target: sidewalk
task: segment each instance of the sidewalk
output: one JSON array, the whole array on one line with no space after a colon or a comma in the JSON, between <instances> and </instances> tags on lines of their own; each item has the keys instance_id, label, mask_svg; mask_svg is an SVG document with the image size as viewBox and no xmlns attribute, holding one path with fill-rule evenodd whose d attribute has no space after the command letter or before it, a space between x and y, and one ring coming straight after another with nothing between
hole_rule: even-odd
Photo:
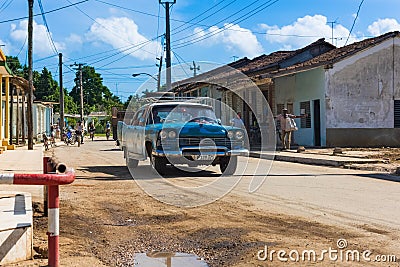
<instances>
[{"instance_id":1,"label":"sidewalk","mask_svg":"<svg viewBox=\"0 0 400 267\"><path fill-rule=\"evenodd\" d=\"M28 150L27 146L22 147L18 147L14 150L9 150L0 155L0 173L43 173L43 148L42 144L35 145L33 150ZM0 191L9 191L28 192L32 194L32 201L37 202L43 203L43 186L39 185L5 185L1 184L0 187Z\"/></svg>"},{"instance_id":2,"label":"sidewalk","mask_svg":"<svg viewBox=\"0 0 400 267\"><path fill-rule=\"evenodd\" d=\"M361 149L355 149L351 150L347 149L343 149L343 153L333 155L333 148L313 148L309 149L307 148L305 152L300 153L296 150L276 151L275 154L274 159L278 161L285 161L306 164L339 167L384 172L395 172L397 168L397 164L389 164L388 159L383 158L375 151L369 151ZM250 152L251 157L270 159L272 158L272 152L262 152L255 150Z\"/></svg>"}]
</instances>

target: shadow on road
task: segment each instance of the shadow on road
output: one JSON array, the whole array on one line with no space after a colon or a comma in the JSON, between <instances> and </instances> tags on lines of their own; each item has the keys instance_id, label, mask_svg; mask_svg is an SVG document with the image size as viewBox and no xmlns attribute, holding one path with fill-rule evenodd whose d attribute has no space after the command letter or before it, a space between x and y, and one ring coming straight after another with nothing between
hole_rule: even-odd
<instances>
[{"instance_id":1,"label":"shadow on road","mask_svg":"<svg viewBox=\"0 0 400 267\"><path fill-rule=\"evenodd\" d=\"M196 177L218 177L222 174L207 170L202 170L194 168L189 169L192 171L185 171L185 168L180 169L180 168L169 166L167 166L165 170L165 174L161 177L167 178L172 178L189 177L187 178ZM156 174L154 170L149 166L139 166L136 168L131 170L132 172L133 177L139 179L156 179L160 178L161 176Z\"/></svg>"},{"instance_id":2,"label":"shadow on road","mask_svg":"<svg viewBox=\"0 0 400 267\"><path fill-rule=\"evenodd\" d=\"M396 176L388 174L380 173L373 173L371 174L356 174L356 176L367 178L382 180L396 182L400 182L400 176Z\"/></svg>"},{"instance_id":3,"label":"shadow on road","mask_svg":"<svg viewBox=\"0 0 400 267\"><path fill-rule=\"evenodd\" d=\"M94 174L90 176L92 177L82 176L77 175L76 179L102 180L106 181L109 180L128 180L132 179L131 175L129 172L128 168L125 166L86 166L81 168L78 170L84 173L89 173ZM106 176L102 175L106 173Z\"/></svg>"}]
</instances>

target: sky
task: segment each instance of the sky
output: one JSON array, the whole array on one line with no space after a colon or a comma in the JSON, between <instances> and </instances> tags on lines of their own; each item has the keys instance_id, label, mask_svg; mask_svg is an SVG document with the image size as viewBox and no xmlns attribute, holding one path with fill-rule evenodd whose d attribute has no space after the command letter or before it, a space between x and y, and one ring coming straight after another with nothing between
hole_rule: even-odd
<instances>
[{"instance_id":1,"label":"sky","mask_svg":"<svg viewBox=\"0 0 400 267\"><path fill-rule=\"evenodd\" d=\"M321 38L339 47L368 38L378 36L390 31L400 30L400 0L211 0L207 1L177 0L170 9L172 64L177 71L173 78L179 80L193 75L193 62L199 67L198 74L222 64L226 64L244 57L252 58L280 50L294 50L305 46ZM165 7L155 0L34 0L34 21L33 66L35 70L40 71L45 67L51 71L55 80L59 80L58 63L58 53L62 53L64 61L63 70L64 87L71 90L74 85L75 71L71 64L80 63L95 67L96 71L102 75L104 85L124 101L146 81L146 86L156 88L156 81L148 75L132 77L132 73L146 73L156 77L158 69L157 65L159 56L164 55ZM17 56L22 64L27 64L27 29L28 1L16 0L0 0L0 47L6 55ZM163 75L161 83L165 83Z\"/></svg>"}]
</instances>

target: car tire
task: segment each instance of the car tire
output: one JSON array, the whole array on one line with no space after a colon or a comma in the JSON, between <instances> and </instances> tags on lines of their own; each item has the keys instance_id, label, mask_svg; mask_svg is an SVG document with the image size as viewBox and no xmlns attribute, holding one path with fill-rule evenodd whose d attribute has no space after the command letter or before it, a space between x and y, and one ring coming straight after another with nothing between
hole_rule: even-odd
<instances>
[{"instance_id":1,"label":"car tire","mask_svg":"<svg viewBox=\"0 0 400 267\"><path fill-rule=\"evenodd\" d=\"M225 156L227 157L222 157L220 160L220 170L222 173L222 175L232 175L235 173L237 166L237 156Z\"/></svg>"},{"instance_id":2,"label":"car tire","mask_svg":"<svg viewBox=\"0 0 400 267\"><path fill-rule=\"evenodd\" d=\"M150 161L153 169L159 173L157 174L163 175L165 174L167 161L166 160L165 158L161 157L153 156L153 154L150 158Z\"/></svg>"}]
</instances>

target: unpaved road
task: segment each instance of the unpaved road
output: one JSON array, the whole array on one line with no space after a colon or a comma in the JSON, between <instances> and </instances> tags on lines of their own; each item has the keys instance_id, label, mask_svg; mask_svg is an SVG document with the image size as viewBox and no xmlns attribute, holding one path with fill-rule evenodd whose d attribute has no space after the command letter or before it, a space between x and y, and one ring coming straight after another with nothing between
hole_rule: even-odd
<instances>
[{"instance_id":1,"label":"unpaved road","mask_svg":"<svg viewBox=\"0 0 400 267\"><path fill-rule=\"evenodd\" d=\"M400 212L398 204L400 200L400 183L382 180L370 173L281 162L274 162L268 179L256 193L249 194L247 189L252 174L245 175L235 189L224 197L210 204L191 208L183 208L162 203L149 196L136 184L125 165L122 153L114 146L114 142L99 138L93 142L87 141L80 148L63 146L53 149L56 156L76 170L76 180L73 184L61 187L60 222L61 266L133 266L133 254L137 252L147 252L156 250L193 253L203 258L211 266L400 266ZM326 254L323 261L313 262L301 260L302 250L315 250L319 257L322 250L337 249L337 239L346 239L347 247L342 250L372 251L371 259L380 254L397 256L397 263L360 261L332 260ZM281 262L275 253L272 260L260 261L256 255L266 244L270 250L284 250L288 253L296 249L300 254L300 262ZM174 170L168 179L178 184L184 180L188 184L198 184L211 179L218 179L216 167L197 176L193 174L188 177L181 177L185 173ZM47 220L38 215L35 219L35 245L45 244ZM153 176L147 162L142 162L136 171L148 175L157 184L157 178ZM46 262L42 260L36 260L31 265L36 266ZM257 159L250 159L249 164L257 164ZM157 196L170 195L169 190Z\"/></svg>"}]
</instances>

